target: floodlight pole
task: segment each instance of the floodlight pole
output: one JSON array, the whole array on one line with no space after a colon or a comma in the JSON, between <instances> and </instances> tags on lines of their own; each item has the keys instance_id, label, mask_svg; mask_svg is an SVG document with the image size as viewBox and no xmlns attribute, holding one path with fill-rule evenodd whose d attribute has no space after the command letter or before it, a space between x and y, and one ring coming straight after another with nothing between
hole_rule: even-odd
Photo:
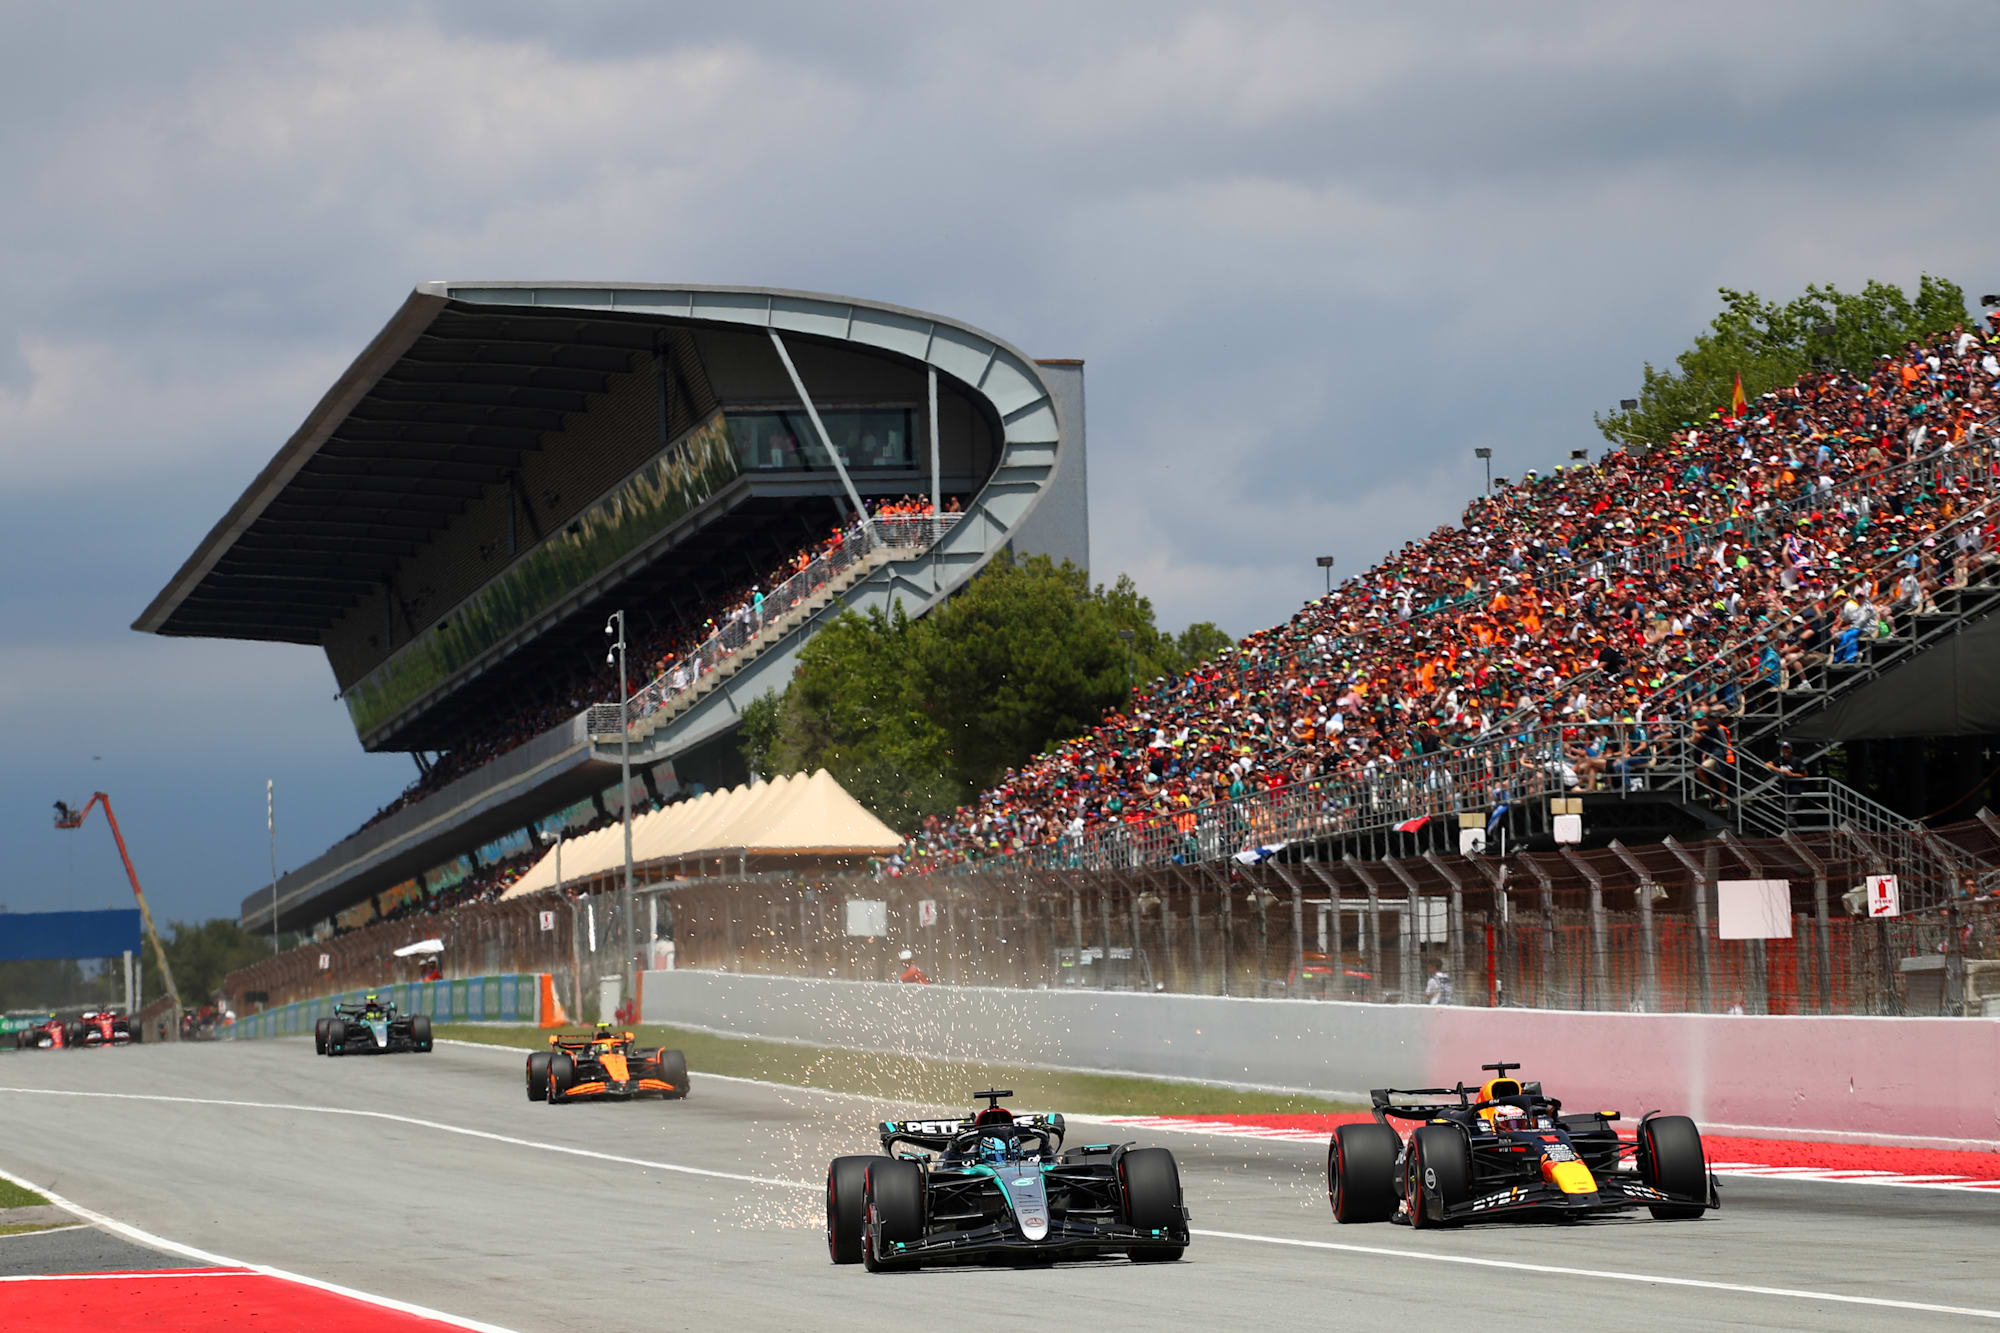
<instances>
[{"instance_id":1,"label":"floodlight pole","mask_svg":"<svg viewBox=\"0 0 2000 1333\"><path fill-rule=\"evenodd\" d=\"M171 1020L168 1026L169 1040L179 1040L182 1005L171 967L154 925L153 920L107 795L97 791L80 811L70 812L65 805L54 826L59 829L75 829L81 826L92 808L102 805L138 905L145 931L152 945L170 1001Z\"/></svg>"},{"instance_id":2,"label":"floodlight pole","mask_svg":"<svg viewBox=\"0 0 2000 1333\"><path fill-rule=\"evenodd\" d=\"M279 911L278 888L278 877L275 852L275 813L274 780L267 778L267 831L269 836L270 854L272 906L271 942L274 956L279 952L279 934L278 919Z\"/></svg>"},{"instance_id":3,"label":"floodlight pole","mask_svg":"<svg viewBox=\"0 0 2000 1333\"><path fill-rule=\"evenodd\" d=\"M627 680L625 611L614 612L606 627L607 634L616 633L616 641L613 646L618 662L622 720L621 733L621 803L624 861L620 911L624 928L625 954L623 987L627 1003L636 1003L638 942L636 926L633 878L629 701Z\"/></svg>"}]
</instances>

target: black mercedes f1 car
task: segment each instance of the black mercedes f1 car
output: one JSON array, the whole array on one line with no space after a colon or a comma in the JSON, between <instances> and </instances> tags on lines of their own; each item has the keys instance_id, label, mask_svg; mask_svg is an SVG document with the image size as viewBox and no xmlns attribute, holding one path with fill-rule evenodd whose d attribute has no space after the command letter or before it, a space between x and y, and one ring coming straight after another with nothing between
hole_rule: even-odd
<instances>
[{"instance_id":1,"label":"black mercedes f1 car","mask_svg":"<svg viewBox=\"0 0 2000 1333\"><path fill-rule=\"evenodd\" d=\"M1521 1066L1504 1062L1481 1067L1493 1076L1477 1087L1373 1090L1373 1122L1338 1126L1328 1147L1328 1191L1334 1217L1340 1223L1390 1221L1421 1227L1529 1216L1569 1219L1646 1207L1657 1220L1690 1219L1721 1203L1693 1120L1647 1112L1629 1143L1613 1128L1621 1113L1611 1109L1564 1115L1560 1101L1544 1094L1539 1082L1522 1082L1509 1076ZM1394 1125L1397 1120L1414 1126L1405 1138Z\"/></svg>"},{"instance_id":2,"label":"black mercedes f1 car","mask_svg":"<svg viewBox=\"0 0 2000 1333\"><path fill-rule=\"evenodd\" d=\"M424 1053L433 1050L432 1020L426 1015L399 1015L394 1005L381 1002L372 993L359 1005L336 1005L333 1015L316 1020L315 1045L317 1053L330 1056L353 1054L411 1052Z\"/></svg>"},{"instance_id":3,"label":"black mercedes f1 car","mask_svg":"<svg viewBox=\"0 0 2000 1333\"><path fill-rule=\"evenodd\" d=\"M988 1105L969 1118L882 1122L879 1128L883 1154L834 1158L828 1171L826 1232L834 1264L864 1263L871 1273L970 1262L1035 1263L1123 1254L1136 1262L1177 1261L1190 1241L1189 1222L1174 1157L1166 1149L1104 1143L1064 1149L1065 1124L1060 1114L1014 1114L998 1104L1011 1090L975 1093Z\"/></svg>"}]
</instances>

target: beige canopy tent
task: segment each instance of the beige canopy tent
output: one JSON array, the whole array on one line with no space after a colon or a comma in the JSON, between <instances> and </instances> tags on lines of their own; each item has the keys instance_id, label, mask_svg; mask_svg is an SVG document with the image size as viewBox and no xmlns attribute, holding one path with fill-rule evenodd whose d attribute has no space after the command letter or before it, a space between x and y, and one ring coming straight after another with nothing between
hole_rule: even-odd
<instances>
[{"instance_id":1,"label":"beige canopy tent","mask_svg":"<svg viewBox=\"0 0 2000 1333\"><path fill-rule=\"evenodd\" d=\"M635 817L632 824L633 864L651 871L666 869L698 873L708 861L717 869L776 868L887 855L899 849L904 840L863 807L825 769L712 793ZM624 861L623 826L616 824L565 842L561 848L562 882L575 883L622 871ZM553 847L502 896L511 899L557 886L557 852Z\"/></svg>"}]
</instances>

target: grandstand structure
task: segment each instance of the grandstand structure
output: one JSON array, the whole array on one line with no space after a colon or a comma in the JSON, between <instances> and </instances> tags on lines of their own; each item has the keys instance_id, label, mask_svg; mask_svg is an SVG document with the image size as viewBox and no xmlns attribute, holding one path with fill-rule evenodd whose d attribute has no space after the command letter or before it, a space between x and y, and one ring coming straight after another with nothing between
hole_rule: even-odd
<instances>
[{"instance_id":1,"label":"grandstand structure","mask_svg":"<svg viewBox=\"0 0 2000 1333\"><path fill-rule=\"evenodd\" d=\"M384 896L419 897L509 842L529 847L547 823L575 826L619 807L619 748L630 741L636 803L743 779L732 735L746 706L787 682L803 644L841 610L901 607L921 616L1005 550L1089 563L1082 362L1037 360L961 321L877 302L765 288L514 282L432 282L418 285L137 619L140 632L312 644L323 650L363 747L412 753L420 781L376 819L308 864L244 899L246 929L296 928L379 912ZM603 663L607 615L627 612L636 692L623 701Z\"/></svg>"}]
</instances>

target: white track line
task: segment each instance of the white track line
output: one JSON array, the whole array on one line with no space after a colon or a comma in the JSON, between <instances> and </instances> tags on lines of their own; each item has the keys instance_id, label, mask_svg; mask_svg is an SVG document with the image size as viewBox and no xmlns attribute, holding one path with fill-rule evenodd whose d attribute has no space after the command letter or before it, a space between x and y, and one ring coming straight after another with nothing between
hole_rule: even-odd
<instances>
[{"instance_id":1,"label":"white track line","mask_svg":"<svg viewBox=\"0 0 2000 1333\"><path fill-rule=\"evenodd\" d=\"M306 1286L383 1308L423 1318L475 1333L516 1333L502 1326L474 1320L262 1264L246 1263L167 1239L77 1204L50 1188L0 1169L0 1179L37 1193L79 1217L139 1245L235 1271L234 1275L254 1274ZM81 1275L47 1275L53 1277L75 1277Z\"/></svg>"},{"instance_id":2,"label":"white track line","mask_svg":"<svg viewBox=\"0 0 2000 1333\"><path fill-rule=\"evenodd\" d=\"M21 1275L0 1277L0 1283L28 1282L99 1281L115 1280L128 1281L233 1278L263 1275L246 1268L211 1268L203 1269L141 1270L98 1273L94 1272Z\"/></svg>"},{"instance_id":3,"label":"white track line","mask_svg":"<svg viewBox=\"0 0 2000 1333\"><path fill-rule=\"evenodd\" d=\"M373 1119L408 1125L523 1148L669 1172L741 1183L795 1188L799 1182L642 1159L564 1145L541 1142L387 1112L363 1109L162 1095L0 1087L0 1093L230 1107ZM809 1188L824 1188L822 1183Z\"/></svg>"},{"instance_id":4,"label":"white track line","mask_svg":"<svg viewBox=\"0 0 2000 1333\"><path fill-rule=\"evenodd\" d=\"M1816 1301L2000 1320L2000 1310L1946 1305L1798 1289L1772 1287L1608 1270L1599 1270L1438 1253L1197 1229L1192 1234L1217 1239L1287 1246L1530 1273L1680 1287L1812 1301Z\"/></svg>"},{"instance_id":5,"label":"white track line","mask_svg":"<svg viewBox=\"0 0 2000 1333\"><path fill-rule=\"evenodd\" d=\"M1587 1278L1718 1291L2000 1320L2000 1309L1963 1307L1799 1289L1757 1286L1634 1272L1588 1269L1238 1232L1192 1229L1190 1234L1215 1239L1556 1276ZM277 1110L382 1119L535 1150L590 1158L684 1174L818 1192L824 1189L824 1181L796 1181L731 1173L620 1156L554 1144L549 1144L387 1113L353 1109L146 1094L130 1094L0 1087L0 1092ZM0 1170L0 1178L37 1192L88 1219L163 1249L218 1263L235 1263L199 1250L164 1241L70 1203L48 1189ZM253 1270L287 1278L383 1305L454 1322L460 1328L491 1330L493 1326L466 1321L261 1266L245 1265Z\"/></svg>"}]
</instances>

